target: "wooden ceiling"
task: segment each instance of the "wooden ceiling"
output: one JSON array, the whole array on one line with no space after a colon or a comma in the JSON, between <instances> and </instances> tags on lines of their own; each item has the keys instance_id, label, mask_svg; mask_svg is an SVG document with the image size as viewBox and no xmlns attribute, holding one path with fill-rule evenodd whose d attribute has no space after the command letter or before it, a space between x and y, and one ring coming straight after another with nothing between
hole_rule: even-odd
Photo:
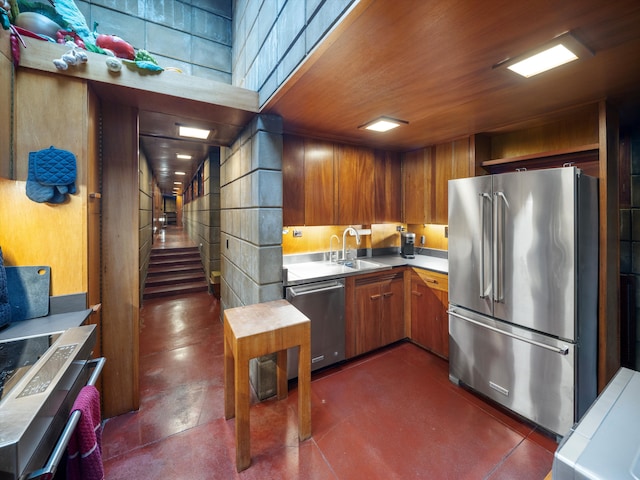
<instances>
[{"instance_id":1,"label":"wooden ceiling","mask_svg":"<svg viewBox=\"0 0 640 480\"><path fill-rule=\"evenodd\" d=\"M262 108L262 112L282 115L286 132L403 151L407 151L475 133L492 131L570 107L607 98L625 113L638 111L640 92L640 3L636 0L617 1L587 0L534 0L515 2L511 0L458 1L446 0L361 0L289 80ZM565 32L570 32L595 54L526 80L496 64L540 46ZM410 124L382 134L359 130L358 126L382 115L405 120Z\"/></svg>"}]
</instances>

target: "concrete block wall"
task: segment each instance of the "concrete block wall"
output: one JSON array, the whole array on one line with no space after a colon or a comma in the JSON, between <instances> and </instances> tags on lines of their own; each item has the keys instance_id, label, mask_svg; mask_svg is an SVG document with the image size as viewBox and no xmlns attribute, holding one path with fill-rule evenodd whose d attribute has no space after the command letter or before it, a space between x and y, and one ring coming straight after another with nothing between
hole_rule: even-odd
<instances>
[{"instance_id":1,"label":"concrete block wall","mask_svg":"<svg viewBox=\"0 0 640 480\"><path fill-rule=\"evenodd\" d=\"M244 130L232 146L221 149L220 183L221 187L221 312L228 308L258 303L282 298L282 122L281 117L262 115L255 118Z\"/></svg>"},{"instance_id":2,"label":"concrete block wall","mask_svg":"<svg viewBox=\"0 0 640 480\"><path fill-rule=\"evenodd\" d=\"M236 86L258 91L260 106L264 103L304 60L331 28L335 26L356 0L234 0L232 27L233 36L232 83Z\"/></svg>"},{"instance_id":3,"label":"concrete block wall","mask_svg":"<svg viewBox=\"0 0 640 480\"><path fill-rule=\"evenodd\" d=\"M183 225L189 236L199 247L202 262L208 281L211 271L221 271L220 250L220 148L211 149L208 159L203 166L204 195L184 205L183 210Z\"/></svg>"},{"instance_id":4,"label":"concrete block wall","mask_svg":"<svg viewBox=\"0 0 640 480\"><path fill-rule=\"evenodd\" d=\"M98 23L97 32L116 35L132 44L135 48L144 49L150 52L162 67L177 67L186 74L210 79L231 84L231 61L232 41L231 28L232 0L77 0L76 4L85 17L89 28L93 28L94 22Z\"/></svg>"},{"instance_id":5,"label":"concrete block wall","mask_svg":"<svg viewBox=\"0 0 640 480\"><path fill-rule=\"evenodd\" d=\"M631 156L630 160L631 180L631 203L630 208L622 208L620 212L620 249L621 255L620 272L635 277L636 290L635 295L635 318L637 335L640 336L640 131L635 131L630 138L630 150ZM636 337L636 369L640 367L640 338Z\"/></svg>"}]
</instances>

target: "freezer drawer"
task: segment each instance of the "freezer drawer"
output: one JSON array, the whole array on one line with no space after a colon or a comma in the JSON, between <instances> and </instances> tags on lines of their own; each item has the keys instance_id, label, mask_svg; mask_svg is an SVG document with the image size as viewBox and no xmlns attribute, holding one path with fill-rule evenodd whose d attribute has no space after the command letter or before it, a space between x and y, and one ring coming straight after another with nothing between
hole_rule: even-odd
<instances>
[{"instance_id":1,"label":"freezer drawer","mask_svg":"<svg viewBox=\"0 0 640 480\"><path fill-rule=\"evenodd\" d=\"M452 306L449 311L450 350L449 355L451 381L458 381L554 433L562 435L573 425L576 419L575 364L576 344L560 341Z\"/></svg>"}]
</instances>

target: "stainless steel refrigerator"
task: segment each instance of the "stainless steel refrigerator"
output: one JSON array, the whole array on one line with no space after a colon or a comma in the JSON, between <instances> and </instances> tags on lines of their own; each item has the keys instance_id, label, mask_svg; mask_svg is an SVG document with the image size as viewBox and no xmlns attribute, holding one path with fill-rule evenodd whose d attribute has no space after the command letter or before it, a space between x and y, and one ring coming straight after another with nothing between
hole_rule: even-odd
<instances>
[{"instance_id":1,"label":"stainless steel refrigerator","mask_svg":"<svg viewBox=\"0 0 640 480\"><path fill-rule=\"evenodd\" d=\"M464 384L556 434L564 435L585 412L597 396L598 211L597 180L582 173L575 167L560 168L490 175L449 181L449 288L450 380Z\"/></svg>"}]
</instances>

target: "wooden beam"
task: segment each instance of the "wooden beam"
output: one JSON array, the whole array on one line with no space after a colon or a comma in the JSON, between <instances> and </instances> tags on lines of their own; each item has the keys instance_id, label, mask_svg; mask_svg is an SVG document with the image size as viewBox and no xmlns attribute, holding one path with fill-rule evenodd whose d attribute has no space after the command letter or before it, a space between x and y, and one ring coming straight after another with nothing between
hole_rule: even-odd
<instances>
[{"instance_id":1,"label":"wooden beam","mask_svg":"<svg viewBox=\"0 0 640 480\"><path fill-rule=\"evenodd\" d=\"M139 310L140 306L139 283L139 191L138 182L139 174L137 109L130 107L109 103L102 105L103 128L102 189L101 201L102 205L102 307L103 354L107 359L103 374L104 396L104 414L106 418L139 409Z\"/></svg>"}]
</instances>

